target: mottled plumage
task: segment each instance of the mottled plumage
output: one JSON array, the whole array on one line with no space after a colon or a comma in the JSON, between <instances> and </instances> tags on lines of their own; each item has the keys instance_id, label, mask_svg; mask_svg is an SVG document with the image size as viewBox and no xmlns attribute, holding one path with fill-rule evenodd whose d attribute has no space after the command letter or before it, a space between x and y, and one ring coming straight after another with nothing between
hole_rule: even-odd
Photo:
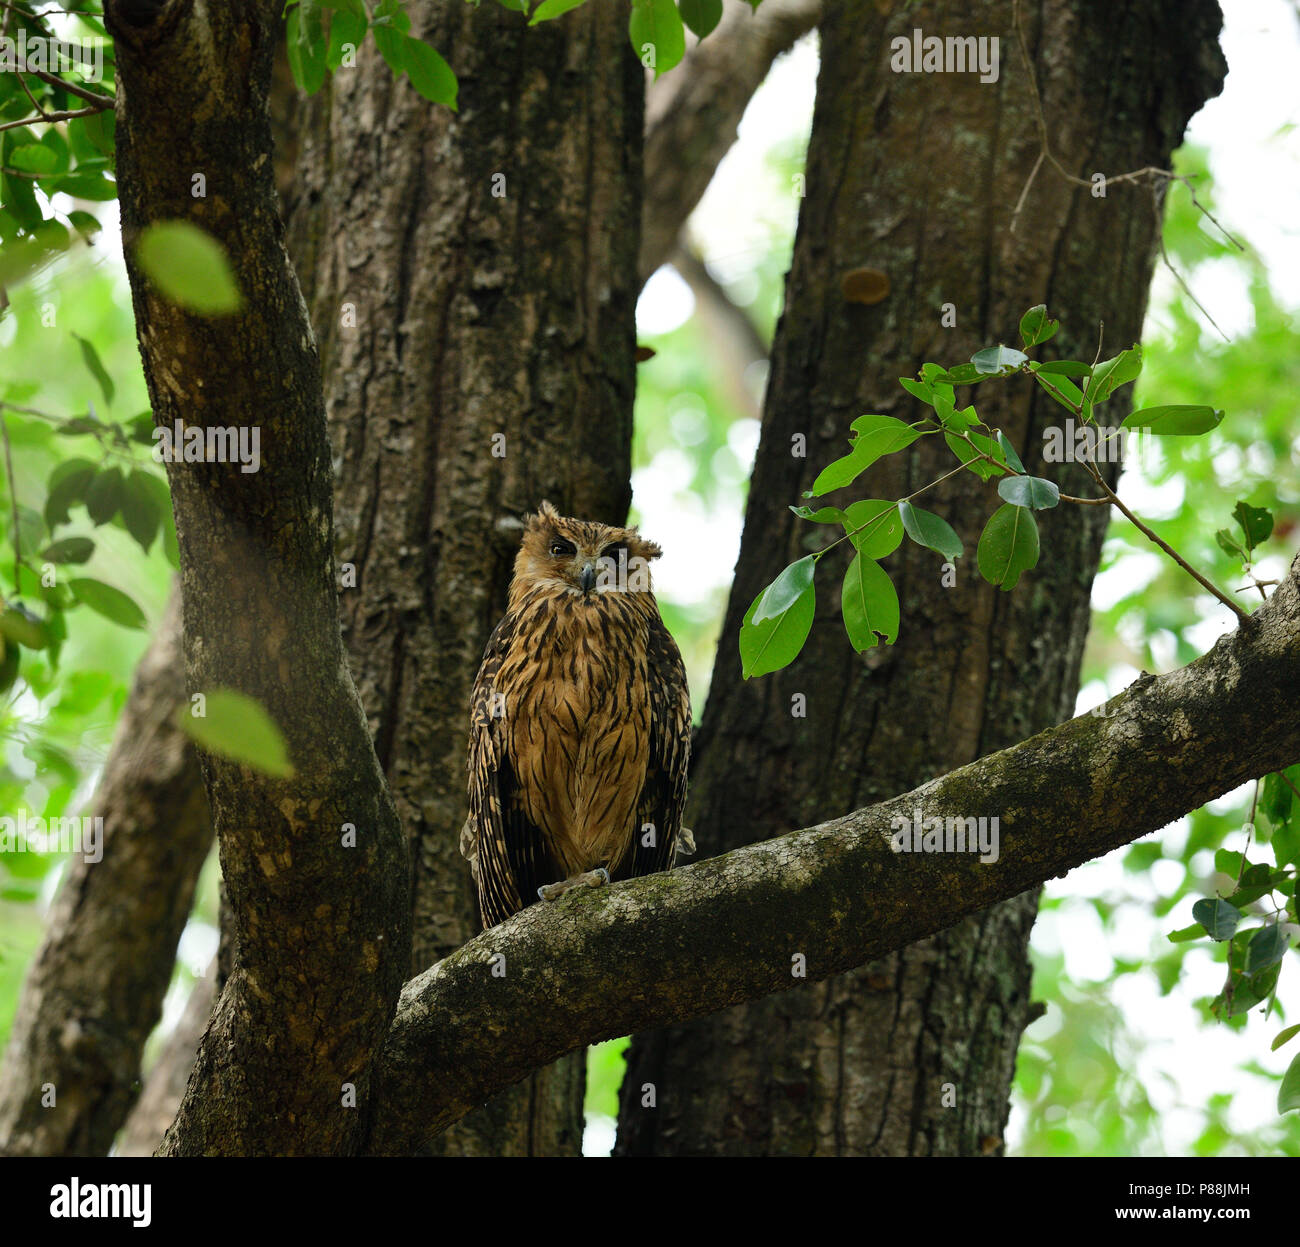
<instances>
[{"instance_id":1,"label":"mottled plumage","mask_svg":"<svg viewBox=\"0 0 1300 1247\"><path fill-rule=\"evenodd\" d=\"M603 867L615 881L670 868L680 839L690 741L690 697L679 651L661 618L650 585L648 563L662 552L636 531L562 517L546 502L528 523L515 564L507 611L488 641L470 702L469 812L460 848L472 862L484 927L493 926L537 899L539 888L582 877Z\"/></svg>"}]
</instances>

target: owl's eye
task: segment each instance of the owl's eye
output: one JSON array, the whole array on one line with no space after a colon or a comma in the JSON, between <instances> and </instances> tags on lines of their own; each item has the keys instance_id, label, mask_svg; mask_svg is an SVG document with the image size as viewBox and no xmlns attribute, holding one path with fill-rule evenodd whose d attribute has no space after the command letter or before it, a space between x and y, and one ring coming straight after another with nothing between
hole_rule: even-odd
<instances>
[{"instance_id":1,"label":"owl's eye","mask_svg":"<svg viewBox=\"0 0 1300 1247\"><path fill-rule=\"evenodd\" d=\"M560 538L553 540L549 548L549 554L553 557L562 557L571 556L576 553L576 548L572 543Z\"/></svg>"}]
</instances>

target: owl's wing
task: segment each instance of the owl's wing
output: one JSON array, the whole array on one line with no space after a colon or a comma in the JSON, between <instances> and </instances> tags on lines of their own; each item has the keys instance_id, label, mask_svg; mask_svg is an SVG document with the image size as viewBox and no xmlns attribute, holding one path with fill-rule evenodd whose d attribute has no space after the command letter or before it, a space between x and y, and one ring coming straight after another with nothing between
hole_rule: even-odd
<instances>
[{"instance_id":1,"label":"owl's wing","mask_svg":"<svg viewBox=\"0 0 1300 1247\"><path fill-rule=\"evenodd\" d=\"M497 681L505 657L514 645L527 643L518 632L514 616L504 616L488 641L471 697L469 753L469 820L462 836L462 851L472 860L484 928L494 926L537 899L537 887L556 881L540 830L523 814L515 773L510 763L513 707L512 689Z\"/></svg>"},{"instance_id":2,"label":"owl's wing","mask_svg":"<svg viewBox=\"0 0 1300 1247\"><path fill-rule=\"evenodd\" d=\"M648 693L650 717L649 750L646 780L639 799L630 875L639 876L671 868L682 824L691 738L691 711L687 678L678 647L656 610L651 620L647 643ZM647 847L642 827L649 822L655 828L654 843Z\"/></svg>"}]
</instances>

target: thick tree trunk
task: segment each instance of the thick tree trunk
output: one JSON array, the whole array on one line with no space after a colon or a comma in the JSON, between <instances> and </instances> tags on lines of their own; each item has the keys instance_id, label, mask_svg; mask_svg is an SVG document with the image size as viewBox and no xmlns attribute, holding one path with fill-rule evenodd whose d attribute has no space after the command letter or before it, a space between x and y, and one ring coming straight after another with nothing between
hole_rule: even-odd
<instances>
[{"instance_id":1,"label":"thick tree trunk","mask_svg":"<svg viewBox=\"0 0 1300 1247\"><path fill-rule=\"evenodd\" d=\"M408 868L401 831L348 670L340 633L332 540L332 481L317 350L298 285L285 252L273 180L267 99L279 3L269 0L233 7L111 0L104 15L116 41L121 90L117 135L123 230L139 343L156 422L260 430L262 455L255 472L231 463L168 463L180 550L187 687L193 692L230 686L260 702L284 733L294 773L275 779L207 752L200 760L238 934L238 962L221 995L165 1150L171 1154L342 1153L354 1146L369 1110L370 1064L409 964ZM145 227L165 220L189 220L218 240L245 300L238 315L196 316L158 292L140 267L134 246ZM207 171L207 194L194 196L193 171Z\"/></svg>"},{"instance_id":2,"label":"thick tree trunk","mask_svg":"<svg viewBox=\"0 0 1300 1247\"><path fill-rule=\"evenodd\" d=\"M422 0L409 6L414 30L445 51L460 80L459 112L432 107L367 49L304 117L289 236L319 333L336 466L337 552L345 573L341 601L350 663L408 839L414 864L412 973L426 969L480 929L470 873L457 845L466 810L466 748L469 694L486 639L503 610L523 515L547 497L565 512L621 524L629 507L644 73L628 45L626 4L592 4L536 29L498 6ZM583 1054L579 1052L533 1077L437 1141L439 1151L473 1154L577 1154L582 1143Z\"/></svg>"},{"instance_id":3,"label":"thick tree trunk","mask_svg":"<svg viewBox=\"0 0 1300 1247\"><path fill-rule=\"evenodd\" d=\"M980 581L973 560L981 525L999 500L967 472L926 495L966 543L955 588L942 587L936 556L909 543L892 559L904 612L897 645L856 656L841 627L837 578L846 565L842 548L821 564L817 618L808 648L788 670L745 683L735 654L742 614L781 565L832 539L786 510L844 445L849 422L866 411L916 418L917 405L896 383L929 359L950 365L999 340L1013 345L1020 313L1039 301L1064 318L1056 352L1092 360L1101 320L1109 355L1140 334L1159 223L1149 188L1115 184L1099 199L1044 167L1029 191L1016 234L1007 227L1040 150L1038 121L1007 2L876 7L831 0L822 27L822 60L803 206L746 517L745 535L699 741L689 814L707 855L891 796L1070 715L1108 508L1060 507L1044 520L1040 564L1009 596ZM623 1091L618 1151L625 1154L984 1154L1001 1151L1016 1049L1030 1010L1027 946L1037 898L1032 891L855 973L634 1041ZM1025 19L1053 150L1078 177L1167 165L1188 118L1221 84L1217 5L1044 0ZM890 40L924 34L1001 36L1001 77L985 84L974 73L893 73ZM1006 430L1031 472L1042 460L1042 433L1062 412L1022 384L973 393L983 419ZM930 438L862 476L844 498L898 498L949 470L952 455ZM864 265L886 273L891 293L874 307L844 300L843 275ZM1059 473L1066 492L1090 493L1080 467ZM940 327L944 304L956 307L956 327ZM807 436L807 458L790 452L796 434ZM657 1107L642 1108L646 1083L655 1086ZM806 718L792 713L793 695L806 696Z\"/></svg>"}]
</instances>

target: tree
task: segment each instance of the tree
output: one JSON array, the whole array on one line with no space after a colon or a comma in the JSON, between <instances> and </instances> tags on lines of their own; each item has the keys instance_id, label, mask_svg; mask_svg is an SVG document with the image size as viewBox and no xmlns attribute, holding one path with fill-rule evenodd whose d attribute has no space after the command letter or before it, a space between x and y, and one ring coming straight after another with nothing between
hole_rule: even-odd
<instances>
[{"instance_id":1,"label":"tree","mask_svg":"<svg viewBox=\"0 0 1300 1247\"><path fill-rule=\"evenodd\" d=\"M516 513L549 478L576 504L625 510L636 236L637 63L618 51L624 23L591 6L562 26L525 33L494 12L492 38L516 40L518 77L489 85L457 122L396 99L377 61L302 129L303 159L290 237L321 342L324 378L277 234L267 115L275 5L215 16L122 0L109 6L127 101L117 140L126 233L168 218L197 219L222 246L246 305L239 317L203 317L161 296L137 252L130 251L137 318L156 422L168 428L206 392L211 424L254 424L273 388L279 407L262 417L269 456L253 482L233 467L214 488L172 464L191 693L232 683L283 725L296 774L273 778L209 753L204 778L220 839L239 947L167 1151L414 1151L492 1094L590 1039L676 1021L790 985L792 947L813 981L935 932L1250 776L1288 764L1294 736L1248 740L1248 714L1284 703L1296 669L1293 584L1196 669L1123 697L1105 727L1079 719L926 788L927 809L1031 811L1043 830L998 871L926 862L904 880L880 837L898 800L782 841L518 919L465 944L467 877L449 857L460 801L456 702L500 599ZM899 309L857 304L843 278L863 262L861 228L835 199L831 154L861 119L824 86L805 214L728 631L733 646L745 603L775 570L771 550L797 541L785 505L818 462L783 458L797 395L812 395L821 425L794 428L825 449L863 398L880 402L891 365L912 373L919 355L899 328L925 301L917 289ZM1010 689L987 694L1008 725L983 730L974 702L919 755L863 789L854 773L773 810L774 832L895 793L1065 716L1101 527L1085 512L1047 575L1060 599L1013 600L1007 631L1037 686L1022 705ZM990 320L954 335L959 353L1024 301L1021 289L1077 285L1087 311L1069 341L1083 351L1086 317L1124 290L1135 337L1156 222L1123 218L1146 260L1096 268L1114 222L1064 226L1074 189L1043 179L1027 201L1035 237L997 254L1008 275L972 296ZM756 738L798 772L800 749L823 750L830 720L789 728L778 692L723 676L701 731L702 827L741 843L726 826L737 810L764 809L772 794L710 780L735 761L712 740ZM927 1112L888 1147L932 1131L940 1151L996 1148L1015 1038L1028 1006L1022 951L1029 910L1023 900L998 919L1000 1013L976 1044L992 1083L947 1136ZM1152 132L1095 138L1125 168L1161 162L1208 82L1170 101L1154 78ZM540 212L549 178L588 179L552 230L487 209L496 161L525 169L525 203ZM892 32L876 18L856 31L842 8L827 6L835 45L860 53L827 56L825 82L880 70L866 50ZM414 27L463 50L462 80L482 80L483 14L439 9ZM884 114L880 197L910 205L920 171L901 158L916 135ZM537 1124L508 1104L454 1147L530 1149ZM545 1088L541 1151L573 1145L573 1077L562 1073ZM804 660L859 696L879 669L828 640ZM1194 778L1164 759L1149 738L1152 712L1185 716L1188 758L1207 759ZM201 41L233 52L182 83L163 49ZM413 232L385 229L362 277L347 250L376 212ZM335 561L361 567L357 594L341 597L354 686L337 639ZM1111 31L1088 15L1078 67L1055 87L1067 96ZM179 170L223 168L222 194L197 206ZM1007 203L1033 166L1032 136L995 179ZM975 674L961 627L941 624L954 680ZM909 561L909 616L948 609ZM163 124L177 97L206 121L178 145ZM781 1127L781 1112L767 1105L740 1142L754 1149ZM387 151L359 123L370 100L389 107ZM340 549L330 551L331 457L341 465ZM481 444L495 432L533 452L491 464ZM864 331L891 345L888 363L859 372ZM1044 410L1007 409L1000 422L1031 439ZM589 46L585 74L546 74L563 51ZM405 903L399 813L416 862L413 905ZM1117 763L1106 741L1125 730L1146 743ZM918 258L915 242L879 252L882 270ZM580 333L557 341L549 320L572 306ZM1199 53L1213 31L1185 19L1177 31ZM428 176L420 152L436 143L454 163ZM1221 699L1205 694L1228 668L1246 673ZM635 1147L648 1119L629 1106L624 1126ZM537 110L500 127L516 92ZM591 230L591 200L624 228ZM725 1132L704 1113L695 1128L725 1148ZM972 608L989 615L992 595L967 582ZM1028 758L1041 781L1027 788L1010 767ZM1039 632L1071 642L1054 654L1033 643ZM958 514L973 495L956 485L945 498ZM523 369L500 357L502 336L516 344ZM1086 808L1093 820L1087 836L1066 836ZM787 931L771 923L784 899L794 915ZM550 260L567 249L584 282ZM907 699L899 648L893 696ZM410 417L411 407L431 413L433 434ZM436 560L411 556L433 534ZM489 404L509 395L500 430ZM570 404L593 422L569 426ZM1058 247L1078 257L1052 269ZM817 322L839 315L825 342ZM439 262L410 266L425 247ZM435 343L433 363L410 348ZM926 257L950 281L950 261ZM503 955L505 978L484 974Z\"/></svg>"}]
</instances>

